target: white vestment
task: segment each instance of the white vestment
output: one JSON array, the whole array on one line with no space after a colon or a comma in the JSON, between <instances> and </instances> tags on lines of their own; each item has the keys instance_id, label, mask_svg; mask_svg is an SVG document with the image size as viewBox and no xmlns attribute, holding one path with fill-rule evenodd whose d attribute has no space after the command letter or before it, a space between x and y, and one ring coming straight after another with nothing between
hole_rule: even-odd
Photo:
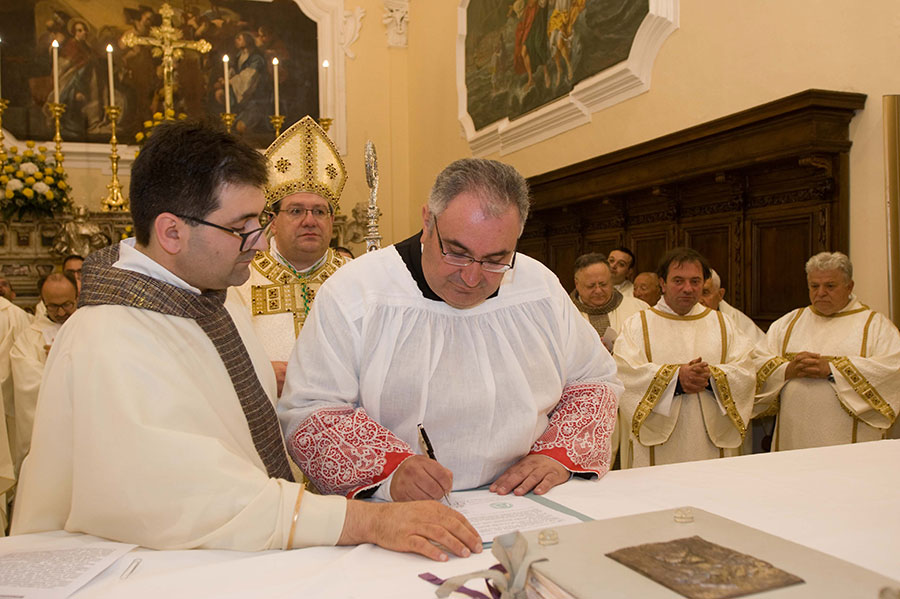
<instances>
[{"instance_id":1,"label":"white vestment","mask_svg":"<svg viewBox=\"0 0 900 599\"><path fill-rule=\"evenodd\" d=\"M380 484L417 448L417 423L424 423L439 462L453 472L453 488L468 489L489 483L530 452L551 456L572 472L603 475L609 467L609 439L615 423L616 397L621 391L614 364L593 328L583 319L553 273L532 258L517 254L515 267L504 275L498 293L472 309L458 309L425 296L395 246L364 255L343 267L323 285L288 364L285 388L278 409L290 451L306 474L324 491L352 495ZM421 261L418 239L413 246Z\"/></svg>"},{"instance_id":2,"label":"white vestment","mask_svg":"<svg viewBox=\"0 0 900 599\"><path fill-rule=\"evenodd\" d=\"M13 374L10 358L10 354L15 338L29 327L32 319L29 314L5 298L0 296L0 397L2 401L3 417L0 421L0 536L4 536L7 522L6 500L2 499L15 482L15 458L16 433Z\"/></svg>"},{"instance_id":3,"label":"white vestment","mask_svg":"<svg viewBox=\"0 0 900 599\"><path fill-rule=\"evenodd\" d=\"M751 357L752 344L736 328L733 322L721 314L698 303L684 316L676 315L662 298L654 308L640 312L627 321L615 345L614 354L625 389L619 410L629 429L635 467L738 455L752 410L755 375ZM676 394L679 367L699 357L708 364L711 372L708 388L698 393Z\"/></svg>"},{"instance_id":4,"label":"white vestment","mask_svg":"<svg viewBox=\"0 0 900 599\"><path fill-rule=\"evenodd\" d=\"M741 311L728 304L725 300L721 300L718 306L718 310L732 319L742 333L751 340L754 346L765 342L765 334L756 324L756 323Z\"/></svg>"},{"instance_id":5,"label":"white vestment","mask_svg":"<svg viewBox=\"0 0 900 599\"><path fill-rule=\"evenodd\" d=\"M247 421L229 375L213 343L194 320L118 305L91 305L78 309L63 326L51 349L37 407L31 450L23 465L13 520L13 534L65 529L158 549L216 548L249 551L287 548L295 524L293 546L336 543L342 529L346 506L344 498L316 496L302 490L299 484L269 477L253 443ZM275 380L270 361L256 339L245 312L228 307L260 382L271 399L275 394ZM139 272L192 291L196 290L124 241L120 245L120 257L116 267Z\"/></svg>"},{"instance_id":6,"label":"white vestment","mask_svg":"<svg viewBox=\"0 0 900 599\"><path fill-rule=\"evenodd\" d=\"M774 451L860 442L884 438L900 408L900 333L888 319L851 297L848 305L832 316L821 315L810 306L792 311L772 324L767 334L766 347L768 356L773 356L759 369L756 414L777 414L777 424L773 445ZM832 379L796 378L785 381L786 364L798 353L803 351L818 353L829 360Z\"/></svg>"},{"instance_id":7,"label":"white vestment","mask_svg":"<svg viewBox=\"0 0 900 599\"><path fill-rule=\"evenodd\" d=\"M625 297L633 297L634 286L632 281L626 278L621 284L613 286Z\"/></svg>"},{"instance_id":8,"label":"white vestment","mask_svg":"<svg viewBox=\"0 0 900 599\"><path fill-rule=\"evenodd\" d=\"M10 353L10 357L14 383L15 417L15 445L13 455L17 474L23 461L30 448L35 409L47 355L46 345L51 347L61 325L44 316L35 319L27 329L17 336Z\"/></svg>"},{"instance_id":9,"label":"white vestment","mask_svg":"<svg viewBox=\"0 0 900 599\"><path fill-rule=\"evenodd\" d=\"M273 238L268 251L258 253L252 262L248 281L239 287L229 289L228 302L238 302L250 314L253 326L271 361L287 361L321 284L349 259L329 248L321 259L308 270L295 274L280 256Z\"/></svg>"}]
</instances>

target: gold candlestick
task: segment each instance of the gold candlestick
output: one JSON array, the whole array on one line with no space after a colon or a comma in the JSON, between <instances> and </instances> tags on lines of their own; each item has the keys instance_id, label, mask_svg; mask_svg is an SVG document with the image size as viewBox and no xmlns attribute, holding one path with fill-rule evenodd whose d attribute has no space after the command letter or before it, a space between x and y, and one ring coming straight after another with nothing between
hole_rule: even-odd
<instances>
[{"instance_id":1,"label":"gold candlestick","mask_svg":"<svg viewBox=\"0 0 900 599\"><path fill-rule=\"evenodd\" d=\"M108 193L106 197L101 200L102 208L103 212L109 212L124 211L128 209L117 174L117 169L119 157L117 151L116 123L121 113L121 108L117 106L106 106L105 111L111 125L111 136L110 141L111 151L110 156L112 175L111 182L107 185Z\"/></svg>"},{"instance_id":2,"label":"gold candlestick","mask_svg":"<svg viewBox=\"0 0 900 599\"><path fill-rule=\"evenodd\" d=\"M236 113L221 113L220 115L228 133L231 133L234 122L236 118Z\"/></svg>"},{"instance_id":3,"label":"gold candlestick","mask_svg":"<svg viewBox=\"0 0 900 599\"><path fill-rule=\"evenodd\" d=\"M4 143L4 136L2 128L2 115L5 110L8 106L8 100L0 98L0 162L6 161L7 155Z\"/></svg>"},{"instance_id":4,"label":"gold candlestick","mask_svg":"<svg viewBox=\"0 0 900 599\"><path fill-rule=\"evenodd\" d=\"M333 122L333 119L328 117L319 117L319 124L326 133L328 132L330 127Z\"/></svg>"},{"instance_id":5,"label":"gold candlestick","mask_svg":"<svg viewBox=\"0 0 900 599\"><path fill-rule=\"evenodd\" d=\"M62 150L62 138L60 132L60 117L65 111L67 105L60 103L49 103L48 105L51 113L54 119L55 133L53 140L54 140L56 150L54 155L57 167L61 167L64 159L64 156Z\"/></svg>"},{"instance_id":6,"label":"gold candlestick","mask_svg":"<svg viewBox=\"0 0 900 599\"><path fill-rule=\"evenodd\" d=\"M284 115L270 115L269 120L272 125L275 132L275 138L278 138L285 119Z\"/></svg>"}]
</instances>

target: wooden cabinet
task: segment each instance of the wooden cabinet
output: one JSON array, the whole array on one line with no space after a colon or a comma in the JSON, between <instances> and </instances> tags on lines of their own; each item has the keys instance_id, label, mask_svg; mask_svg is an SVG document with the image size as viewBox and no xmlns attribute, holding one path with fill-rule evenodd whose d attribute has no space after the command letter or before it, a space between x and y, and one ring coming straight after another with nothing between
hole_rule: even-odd
<instances>
[{"instance_id":1,"label":"wooden cabinet","mask_svg":"<svg viewBox=\"0 0 900 599\"><path fill-rule=\"evenodd\" d=\"M808 303L803 264L818 251L848 251L849 209L848 177L849 123L857 111L864 108L865 94L810 90L606 155L530 178L534 207L519 248L550 266L569 291L573 286L573 261L579 254L591 251L605 252L623 245L635 252L638 272L656 269L657 260L670 248L684 244L703 253L720 275L727 300L765 327L789 310Z\"/></svg>"}]
</instances>

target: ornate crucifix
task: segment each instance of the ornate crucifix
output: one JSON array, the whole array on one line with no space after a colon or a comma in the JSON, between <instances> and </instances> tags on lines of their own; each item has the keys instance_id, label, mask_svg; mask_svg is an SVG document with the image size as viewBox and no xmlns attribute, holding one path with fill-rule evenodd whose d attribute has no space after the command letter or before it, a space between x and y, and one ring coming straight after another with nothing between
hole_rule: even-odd
<instances>
[{"instance_id":1,"label":"ornate crucifix","mask_svg":"<svg viewBox=\"0 0 900 599\"><path fill-rule=\"evenodd\" d=\"M166 3L158 10L163 20L161 26L151 28L149 36L137 36L133 30L125 33L120 40L128 47L143 45L152 46L152 56L157 57L162 56L164 96L164 106L167 111L174 111L173 89L174 85L174 63L182 58L184 49L195 50L201 53L208 53L211 49L211 44L204 39L193 41L181 40L182 32L172 26L173 9Z\"/></svg>"}]
</instances>

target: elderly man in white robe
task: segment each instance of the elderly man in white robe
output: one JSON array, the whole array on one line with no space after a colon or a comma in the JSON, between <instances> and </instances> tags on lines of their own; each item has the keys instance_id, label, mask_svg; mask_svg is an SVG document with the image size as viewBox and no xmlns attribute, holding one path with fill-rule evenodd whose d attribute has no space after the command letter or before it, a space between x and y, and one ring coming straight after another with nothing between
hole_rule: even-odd
<instances>
[{"instance_id":1,"label":"elderly man in white robe","mask_svg":"<svg viewBox=\"0 0 900 599\"><path fill-rule=\"evenodd\" d=\"M340 155L323 129L310 116L305 116L279 136L266 151L269 178L266 188L267 205L275 216L270 228L272 234L269 249L256 255L251 265L250 279L244 284L229 291L229 301L240 301L249 313L256 331L272 362L280 395L287 361L321 284L348 260L329 246L332 237L334 218L347 177L346 170Z\"/></svg>"},{"instance_id":2,"label":"elderly man in white robe","mask_svg":"<svg viewBox=\"0 0 900 599\"><path fill-rule=\"evenodd\" d=\"M703 282L709 275L709 267L703 255L689 248L675 248L664 256L658 269L663 295L657 305L634 316L627 321L615 345L614 354L625 389L620 406L623 417L630 426L633 467L716 458L739 454L752 410L755 375L751 355L752 345L731 320L699 303Z\"/></svg>"},{"instance_id":3,"label":"elderly man in white robe","mask_svg":"<svg viewBox=\"0 0 900 599\"><path fill-rule=\"evenodd\" d=\"M847 256L839 252L822 252L810 258L805 267L811 305L790 312L772 324L766 336L766 350L770 357L759 370L756 413L777 414L777 421L772 450L784 450L861 442L885 438L900 409L900 332L887 318L864 305L853 293L852 265Z\"/></svg>"},{"instance_id":4,"label":"elderly man in white robe","mask_svg":"<svg viewBox=\"0 0 900 599\"><path fill-rule=\"evenodd\" d=\"M264 214L267 173L263 155L229 134L188 122L161 123L132 165L130 199L136 237L93 253L86 262L79 309L66 323L53 344L37 406L31 451L24 461L13 525L13 534L65 529L158 549L210 548L249 551L321 545L370 543L446 561L449 552L464 556L481 549L476 532L460 514L434 501L381 505L311 494L293 480L274 408L275 378L268 358L255 336L245 311L225 305L225 288L246 282L254 254L266 248L265 232L271 215Z\"/></svg>"},{"instance_id":5,"label":"elderly man in white robe","mask_svg":"<svg viewBox=\"0 0 900 599\"><path fill-rule=\"evenodd\" d=\"M15 407L15 443L13 455L17 475L30 447L35 409L47 356L55 338L62 325L77 309L78 282L72 275L64 273L52 273L39 282L39 295L46 310L45 316L36 317L29 327L17 336L10 352L10 358L13 375Z\"/></svg>"},{"instance_id":6,"label":"elderly man in white robe","mask_svg":"<svg viewBox=\"0 0 900 599\"><path fill-rule=\"evenodd\" d=\"M575 287L570 296L583 317L588 320L600 336L605 347L612 353L613 345L618 334L627 318L650 306L636 297L624 296L612 286L612 272L605 255L600 253L589 253L578 257L575 262L574 282ZM620 454L620 439L628 439L628 429L623 430L622 418L618 416L617 423L611 443L612 450L611 463L615 463L617 455L622 455L623 460L628 460L627 453ZM627 442L623 449L627 452Z\"/></svg>"},{"instance_id":7,"label":"elderly man in white robe","mask_svg":"<svg viewBox=\"0 0 900 599\"><path fill-rule=\"evenodd\" d=\"M451 490L487 486L498 494L544 493L576 474L598 478L608 471L619 385L612 360L588 322L579 314L555 275L537 261L515 252L529 209L527 183L511 166L490 160L464 159L450 164L438 177L422 211L423 231L396 245L362 256L339 270L322 287L289 362L284 395L278 407L289 449L303 471L324 491L355 497L374 492L376 497L397 501L440 497ZM418 424L427 430L436 460L419 449Z\"/></svg>"}]
</instances>

